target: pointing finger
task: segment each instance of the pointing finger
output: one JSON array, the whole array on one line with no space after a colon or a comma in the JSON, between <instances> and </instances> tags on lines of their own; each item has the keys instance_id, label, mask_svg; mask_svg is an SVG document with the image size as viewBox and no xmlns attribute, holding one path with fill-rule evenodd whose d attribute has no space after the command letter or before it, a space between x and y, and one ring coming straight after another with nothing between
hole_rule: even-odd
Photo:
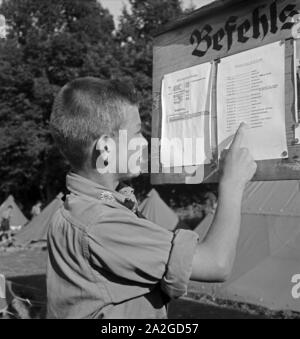
<instances>
[{"instance_id":1,"label":"pointing finger","mask_svg":"<svg viewBox=\"0 0 300 339\"><path fill-rule=\"evenodd\" d=\"M245 134L245 130L247 127L248 126L244 123L241 123L234 137L234 139L231 145L230 149L237 149L241 148L242 142L244 138Z\"/></svg>"}]
</instances>

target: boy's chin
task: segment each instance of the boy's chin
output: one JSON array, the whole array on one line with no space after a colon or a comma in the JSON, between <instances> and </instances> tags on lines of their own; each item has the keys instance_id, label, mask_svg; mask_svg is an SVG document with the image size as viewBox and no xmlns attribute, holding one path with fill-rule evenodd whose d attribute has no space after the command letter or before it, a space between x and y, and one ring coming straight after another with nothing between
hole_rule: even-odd
<instances>
[{"instance_id":1,"label":"boy's chin","mask_svg":"<svg viewBox=\"0 0 300 339\"><path fill-rule=\"evenodd\" d=\"M132 172L128 173L120 174L120 180L123 181L124 181L136 178L140 176L142 172L140 171L137 173L130 173Z\"/></svg>"}]
</instances>

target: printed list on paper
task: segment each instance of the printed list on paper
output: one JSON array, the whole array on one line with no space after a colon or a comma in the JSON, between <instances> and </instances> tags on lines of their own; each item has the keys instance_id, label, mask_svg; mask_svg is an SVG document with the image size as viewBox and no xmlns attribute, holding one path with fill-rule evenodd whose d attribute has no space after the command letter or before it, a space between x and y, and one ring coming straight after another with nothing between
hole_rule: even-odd
<instances>
[{"instance_id":1,"label":"printed list on paper","mask_svg":"<svg viewBox=\"0 0 300 339\"><path fill-rule=\"evenodd\" d=\"M246 134L245 143L244 147L248 147L253 155L255 160L266 160L284 158L288 156L285 121L285 48L284 44L278 42L222 59L218 67L217 94L218 138L219 150L219 154L230 145L233 136L237 130L241 122L245 122L249 127Z\"/></svg>"},{"instance_id":2,"label":"printed list on paper","mask_svg":"<svg viewBox=\"0 0 300 339\"><path fill-rule=\"evenodd\" d=\"M162 128L161 151L161 162L164 167L175 167L200 165L209 162L211 157L209 141L211 102L211 73L212 65L207 63L179 71L171 74L165 75L162 84Z\"/></svg>"}]
</instances>

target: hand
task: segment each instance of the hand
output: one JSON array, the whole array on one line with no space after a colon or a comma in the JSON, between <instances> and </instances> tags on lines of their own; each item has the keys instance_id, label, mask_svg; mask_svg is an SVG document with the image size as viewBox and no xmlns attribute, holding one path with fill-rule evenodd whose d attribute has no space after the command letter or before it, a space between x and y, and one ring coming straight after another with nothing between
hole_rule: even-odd
<instances>
[{"instance_id":1,"label":"hand","mask_svg":"<svg viewBox=\"0 0 300 339\"><path fill-rule=\"evenodd\" d=\"M229 186L233 189L239 189L244 190L245 186L253 177L257 169L257 165L252 156L247 148L241 148L242 142L244 138L244 134L247 127L243 122L239 128L235 136L231 146L225 157L222 162L223 163L221 183Z\"/></svg>"}]
</instances>

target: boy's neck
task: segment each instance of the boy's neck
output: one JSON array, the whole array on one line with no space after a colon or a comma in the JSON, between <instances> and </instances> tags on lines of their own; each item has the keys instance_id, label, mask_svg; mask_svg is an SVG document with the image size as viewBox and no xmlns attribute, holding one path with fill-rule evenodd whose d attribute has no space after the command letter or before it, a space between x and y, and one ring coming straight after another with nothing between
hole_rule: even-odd
<instances>
[{"instance_id":1,"label":"boy's neck","mask_svg":"<svg viewBox=\"0 0 300 339\"><path fill-rule=\"evenodd\" d=\"M114 191L118 187L119 183L119 182L113 174L106 174L100 175L99 173L89 172L91 171L78 170L73 172L83 177L100 185L104 187Z\"/></svg>"}]
</instances>

